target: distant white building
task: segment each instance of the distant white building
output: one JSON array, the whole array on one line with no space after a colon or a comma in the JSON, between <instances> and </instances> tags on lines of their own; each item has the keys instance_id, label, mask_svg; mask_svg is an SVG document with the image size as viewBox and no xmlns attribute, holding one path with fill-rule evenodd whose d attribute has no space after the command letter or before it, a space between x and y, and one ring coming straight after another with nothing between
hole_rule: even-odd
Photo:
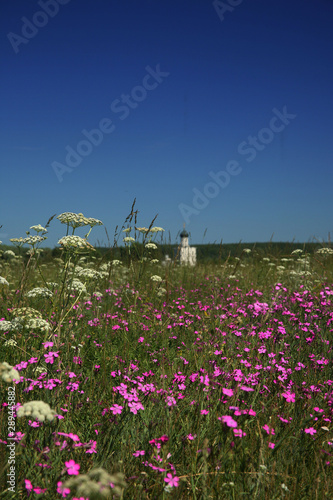
<instances>
[{"instance_id":1,"label":"distant white building","mask_svg":"<svg viewBox=\"0 0 333 500\"><path fill-rule=\"evenodd\" d=\"M181 239L180 256L180 263L183 265L188 265L192 266L196 265L196 248L194 247L190 247L188 241L188 234L184 227L183 231L180 234Z\"/></svg>"}]
</instances>

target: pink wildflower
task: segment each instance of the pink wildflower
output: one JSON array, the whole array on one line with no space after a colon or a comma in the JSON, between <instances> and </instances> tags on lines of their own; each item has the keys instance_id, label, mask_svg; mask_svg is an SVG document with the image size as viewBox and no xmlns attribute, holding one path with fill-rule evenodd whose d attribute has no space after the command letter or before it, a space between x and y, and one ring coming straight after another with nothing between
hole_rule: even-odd
<instances>
[{"instance_id":1,"label":"pink wildflower","mask_svg":"<svg viewBox=\"0 0 333 500\"><path fill-rule=\"evenodd\" d=\"M168 473L166 478L164 478L164 481L167 482L170 487L178 487L179 483L179 478L176 476L173 477L171 473Z\"/></svg>"},{"instance_id":2,"label":"pink wildflower","mask_svg":"<svg viewBox=\"0 0 333 500\"><path fill-rule=\"evenodd\" d=\"M309 427L311 428L304 429L304 432L312 435L316 433L317 432L313 427Z\"/></svg>"},{"instance_id":3,"label":"pink wildflower","mask_svg":"<svg viewBox=\"0 0 333 500\"><path fill-rule=\"evenodd\" d=\"M281 394L284 398L285 398L287 402L295 402L295 393L290 393L289 391Z\"/></svg>"},{"instance_id":4,"label":"pink wildflower","mask_svg":"<svg viewBox=\"0 0 333 500\"><path fill-rule=\"evenodd\" d=\"M80 465L75 463L75 461L73 460L69 460L71 461L65 462L65 466L67 467L67 471L69 475L78 475L79 473Z\"/></svg>"}]
</instances>

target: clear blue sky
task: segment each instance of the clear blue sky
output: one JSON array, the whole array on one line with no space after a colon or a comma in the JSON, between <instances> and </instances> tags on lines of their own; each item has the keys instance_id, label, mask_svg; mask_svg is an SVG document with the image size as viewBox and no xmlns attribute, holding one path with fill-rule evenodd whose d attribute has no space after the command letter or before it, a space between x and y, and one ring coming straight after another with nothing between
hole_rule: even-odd
<instances>
[{"instance_id":1,"label":"clear blue sky","mask_svg":"<svg viewBox=\"0 0 333 500\"><path fill-rule=\"evenodd\" d=\"M0 23L2 46L1 164L0 239L7 244L10 238L23 236L32 224L44 224L53 213L78 212L103 221L111 238L117 224L122 225L135 197L139 224L146 227L157 213L155 224L170 232L173 243L185 220L193 244L208 242L268 241L274 232L273 241L307 241L315 237L326 240L333 227L332 195L333 177L332 126L333 104L333 2L329 0L226 0L227 9L205 0L107 0L13 0L1 3ZM53 247L64 233L64 226L54 219L46 245ZM97 227L91 233L91 243L106 242L104 229Z\"/></svg>"}]
</instances>

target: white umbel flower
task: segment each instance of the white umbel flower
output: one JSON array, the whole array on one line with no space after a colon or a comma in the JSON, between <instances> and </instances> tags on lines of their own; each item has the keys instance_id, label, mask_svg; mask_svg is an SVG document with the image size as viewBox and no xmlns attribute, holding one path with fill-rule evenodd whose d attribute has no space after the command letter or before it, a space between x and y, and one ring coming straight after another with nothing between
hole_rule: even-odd
<instances>
[{"instance_id":1,"label":"white umbel flower","mask_svg":"<svg viewBox=\"0 0 333 500\"><path fill-rule=\"evenodd\" d=\"M150 279L155 282L161 282L163 281L161 277L157 275L152 275Z\"/></svg>"},{"instance_id":2,"label":"white umbel flower","mask_svg":"<svg viewBox=\"0 0 333 500\"><path fill-rule=\"evenodd\" d=\"M20 380L20 376L18 371L6 362L4 362L0 364L0 375L3 381L7 382L5 383L9 383L15 380Z\"/></svg>"},{"instance_id":3,"label":"white umbel flower","mask_svg":"<svg viewBox=\"0 0 333 500\"><path fill-rule=\"evenodd\" d=\"M1 276L0 277L0 285L10 286L9 285L9 284L7 280Z\"/></svg>"},{"instance_id":4,"label":"white umbel flower","mask_svg":"<svg viewBox=\"0 0 333 500\"><path fill-rule=\"evenodd\" d=\"M93 249L93 247L87 240L75 235L68 235L70 236L65 236L61 238L57 243L66 248L77 249L77 248L82 249Z\"/></svg>"},{"instance_id":5,"label":"white umbel flower","mask_svg":"<svg viewBox=\"0 0 333 500\"><path fill-rule=\"evenodd\" d=\"M46 420L51 421L55 418L56 412L50 408L50 406L42 401L31 401L21 406L16 410L17 416L19 418L26 416L32 417L34 419L43 422Z\"/></svg>"}]
</instances>

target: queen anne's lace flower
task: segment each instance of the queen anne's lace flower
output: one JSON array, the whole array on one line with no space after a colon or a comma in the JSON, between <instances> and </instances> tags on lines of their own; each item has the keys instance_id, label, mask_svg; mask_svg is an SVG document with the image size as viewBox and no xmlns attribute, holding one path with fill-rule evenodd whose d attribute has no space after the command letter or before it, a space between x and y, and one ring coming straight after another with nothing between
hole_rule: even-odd
<instances>
[{"instance_id":1,"label":"queen anne's lace flower","mask_svg":"<svg viewBox=\"0 0 333 500\"><path fill-rule=\"evenodd\" d=\"M27 292L26 296L28 297L37 298L35 297L49 298L53 296L53 293L47 288L36 287L28 292Z\"/></svg>"},{"instance_id":2,"label":"queen anne's lace flower","mask_svg":"<svg viewBox=\"0 0 333 500\"><path fill-rule=\"evenodd\" d=\"M325 247L327 248L321 248L316 251L317 254L328 256L326 255L333 255L333 249L329 248Z\"/></svg>"},{"instance_id":3,"label":"queen anne's lace flower","mask_svg":"<svg viewBox=\"0 0 333 500\"><path fill-rule=\"evenodd\" d=\"M66 248L79 249L94 249L94 248L87 240L75 235L68 235L70 236L65 236L61 238L57 243Z\"/></svg>"},{"instance_id":4,"label":"queen anne's lace flower","mask_svg":"<svg viewBox=\"0 0 333 500\"><path fill-rule=\"evenodd\" d=\"M164 232L165 230L163 228L159 227L154 227L150 229L151 234L152 233L159 232Z\"/></svg>"},{"instance_id":5,"label":"queen anne's lace flower","mask_svg":"<svg viewBox=\"0 0 333 500\"><path fill-rule=\"evenodd\" d=\"M157 275L152 275L150 279L155 282L162 282L162 278L161 277Z\"/></svg>"},{"instance_id":6,"label":"queen anne's lace flower","mask_svg":"<svg viewBox=\"0 0 333 500\"><path fill-rule=\"evenodd\" d=\"M14 326L13 326L11 321L6 321L6 320L4 321L0 321L0 331L7 332L14 330Z\"/></svg>"},{"instance_id":7,"label":"queen anne's lace flower","mask_svg":"<svg viewBox=\"0 0 333 500\"><path fill-rule=\"evenodd\" d=\"M7 280L1 276L0 277L0 285L4 285L9 286L9 284Z\"/></svg>"},{"instance_id":8,"label":"queen anne's lace flower","mask_svg":"<svg viewBox=\"0 0 333 500\"><path fill-rule=\"evenodd\" d=\"M39 224L37 225L31 226L30 229L35 230L37 233L42 232L46 233L47 232L46 228L45 228Z\"/></svg>"},{"instance_id":9,"label":"queen anne's lace flower","mask_svg":"<svg viewBox=\"0 0 333 500\"><path fill-rule=\"evenodd\" d=\"M93 269L81 269L77 274L78 277L88 279L99 279L102 277L100 272L97 271Z\"/></svg>"},{"instance_id":10,"label":"queen anne's lace flower","mask_svg":"<svg viewBox=\"0 0 333 500\"><path fill-rule=\"evenodd\" d=\"M109 474L105 469L99 468L89 470L88 474L80 474L65 481L61 487L62 489L69 488L72 494L75 494L76 497L101 498L110 498L115 495L121 497L123 490L126 486L124 479L124 475L121 473Z\"/></svg>"},{"instance_id":11,"label":"queen anne's lace flower","mask_svg":"<svg viewBox=\"0 0 333 500\"><path fill-rule=\"evenodd\" d=\"M72 291L82 292L86 292L86 288L84 284L79 280L78 279L74 279L70 282L68 282L68 288Z\"/></svg>"},{"instance_id":12,"label":"queen anne's lace flower","mask_svg":"<svg viewBox=\"0 0 333 500\"><path fill-rule=\"evenodd\" d=\"M156 250L158 248L156 244L152 243L147 243L145 246L146 249Z\"/></svg>"},{"instance_id":13,"label":"queen anne's lace flower","mask_svg":"<svg viewBox=\"0 0 333 500\"><path fill-rule=\"evenodd\" d=\"M92 218L88 218L86 217L81 213L77 214L69 212L67 212L60 214L57 218L62 223L74 228L85 226L89 226L93 227L96 225L103 225L103 224L100 220Z\"/></svg>"},{"instance_id":14,"label":"queen anne's lace flower","mask_svg":"<svg viewBox=\"0 0 333 500\"><path fill-rule=\"evenodd\" d=\"M18 371L6 362L4 362L0 364L0 375L3 381L7 382L5 383L9 383L11 382L15 379L16 380L20 380L20 376Z\"/></svg>"},{"instance_id":15,"label":"queen anne's lace flower","mask_svg":"<svg viewBox=\"0 0 333 500\"><path fill-rule=\"evenodd\" d=\"M19 418L26 416L30 416L36 420L43 422L46 420L52 421L55 417L56 413L54 410L51 410L50 406L42 401L31 401L21 406L16 410L17 416Z\"/></svg>"},{"instance_id":16,"label":"queen anne's lace flower","mask_svg":"<svg viewBox=\"0 0 333 500\"><path fill-rule=\"evenodd\" d=\"M127 237L123 238L123 240L125 243L130 242L135 242L135 239L132 237Z\"/></svg>"}]
</instances>

